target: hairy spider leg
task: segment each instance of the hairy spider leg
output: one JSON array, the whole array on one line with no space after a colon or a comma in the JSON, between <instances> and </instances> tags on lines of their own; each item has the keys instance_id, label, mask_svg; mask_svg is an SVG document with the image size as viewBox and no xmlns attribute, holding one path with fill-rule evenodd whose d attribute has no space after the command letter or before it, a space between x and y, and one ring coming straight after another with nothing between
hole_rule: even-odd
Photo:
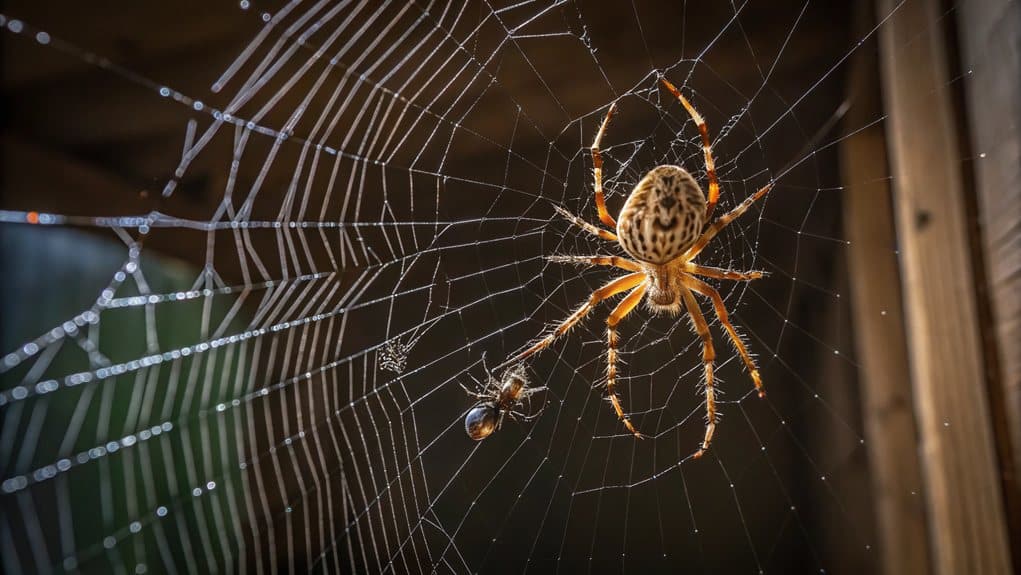
<instances>
[{"instance_id":1,"label":"hairy spider leg","mask_svg":"<svg viewBox=\"0 0 1021 575\"><path fill-rule=\"evenodd\" d=\"M475 391L470 390L467 386L459 382L459 384L462 388L468 395L480 400L490 398L486 394Z\"/></svg>"},{"instance_id":2,"label":"hairy spider leg","mask_svg":"<svg viewBox=\"0 0 1021 575\"><path fill-rule=\"evenodd\" d=\"M604 229L599 228L592 224L573 214L560 206L554 205L554 209L564 218L591 234L606 240L616 242L618 238L614 233Z\"/></svg>"},{"instance_id":3,"label":"hairy spider leg","mask_svg":"<svg viewBox=\"0 0 1021 575\"><path fill-rule=\"evenodd\" d=\"M750 281L759 279L768 274L765 272L756 270L748 271L740 271L703 266L689 262L684 265L683 270L690 274L696 274L716 279L738 281Z\"/></svg>"},{"instance_id":4,"label":"hairy spider leg","mask_svg":"<svg viewBox=\"0 0 1021 575\"><path fill-rule=\"evenodd\" d=\"M709 186L705 217L707 221L711 216L718 201L720 188L715 169L715 164L711 149L711 144L706 123L703 117L672 83L661 77L661 82L681 103L697 126L700 133Z\"/></svg>"},{"instance_id":5,"label":"hairy spider leg","mask_svg":"<svg viewBox=\"0 0 1021 575\"><path fill-rule=\"evenodd\" d=\"M484 351L481 356L481 361L485 372L487 376L487 378L491 379L492 373L488 367L487 362L487 352Z\"/></svg>"},{"instance_id":6,"label":"hairy spider leg","mask_svg":"<svg viewBox=\"0 0 1021 575\"><path fill-rule=\"evenodd\" d=\"M702 280L689 276L682 276L681 280L683 285L698 293L711 299L716 315L724 327L746 366L760 398L765 396L765 392L757 366L747 350L739 335L729 320L727 309L718 291Z\"/></svg>"},{"instance_id":7,"label":"hairy spider leg","mask_svg":"<svg viewBox=\"0 0 1021 575\"><path fill-rule=\"evenodd\" d=\"M590 255L592 256L554 255L547 258L550 261L558 263L568 263L588 265L599 265L615 267L634 272L643 271L643 268L635 261L625 258L617 256Z\"/></svg>"},{"instance_id":8,"label":"hairy spider leg","mask_svg":"<svg viewBox=\"0 0 1021 575\"><path fill-rule=\"evenodd\" d=\"M546 386L533 387L535 388L530 387L523 391L521 395L519 396L519 400L522 400L528 398L532 395L547 390Z\"/></svg>"},{"instance_id":9,"label":"hairy spider leg","mask_svg":"<svg viewBox=\"0 0 1021 575\"><path fill-rule=\"evenodd\" d=\"M616 103L612 103L609 108L605 117L590 149L594 163L595 200L599 217L602 223L612 229L616 229L617 223L609 213L606 206L603 188L602 168L603 164L602 156L600 150L600 144L611 118L615 112L616 108Z\"/></svg>"},{"instance_id":10,"label":"hairy spider leg","mask_svg":"<svg viewBox=\"0 0 1021 575\"><path fill-rule=\"evenodd\" d=\"M761 198L772 189L774 184L770 183L760 189L729 212L718 219L702 234L683 256L685 260L689 261L695 258L708 244L717 234L734 220L741 216L753 203Z\"/></svg>"},{"instance_id":11,"label":"hairy spider leg","mask_svg":"<svg viewBox=\"0 0 1021 575\"><path fill-rule=\"evenodd\" d=\"M587 315L598 303L608 298L636 287L646 279L644 272L636 272L614 279L592 293L589 300L567 318L552 332L531 347L515 357L513 361L520 361L544 349L550 345L558 338L565 333Z\"/></svg>"},{"instance_id":12,"label":"hairy spider leg","mask_svg":"<svg viewBox=\"0 0 1021 575\"><path fill-rule=\"evenodd\" d=\"M537 418L544 412L546 405L544 404L539 410L538 412L531 414L525 414L521 412L512 410L508 414L521 418L524 421L529 422ZM542 387L530 388L524 392L517 403L520 405L523 401L527 400L529 402L528 407L531 410L530 396L536 393L547 390L547 386L540 386Z\"/></svg>"},{"instance_id":13,"label":"hairy spider leg","mask_svg":"<svg viewBox=\"0 0 1021 575\"><path fill-rule=\"evenodd\" d=\"M617 368L617 346L618 342L617 325L622 320L641 302L646 290L647 282L643 282L622 300L607 318L607 371L606 394L618 418L631 433L638 439L642 439L643 435L636 430L622 408L619 398L615 391Z\"/></svg>"},{"instance_id":14,"label":"hairy spider leg","mask_svg":"<svg viewBox=\"0 0 1021 575\"><path fill-rule=\"evenodd\" d=\"M714 368L715 351L707 322L702 314L694 297L689 289L683 289L683 298L695 332L701 338L703 346L703 355L706 414L706 429L704 439L701 448L694 454L694 458L700 458L709 448L715 429L717 421L717 415L714 378L713 372Z\"/></svg>"},{"instance_id":15,"label":"hairy spider leg","mask_svg":"<svg viewBox=\"0 0 1021 575\"><path fill-rule=\"evenodd\" d=\"M527 401L529 411L531 411L531 396L537 393L548 390L546 386L542 386L538 387L525 389L518 398L517 405L520 405ZM520 412L513 411L510 413L515 413L520 416L524 415L524 421L532 421L534 418L539 416L545 408L545 403L537 413L529 415L524 414Z\"/></svg>"},{"instance_id":16,"label":"hairy spider leg","mask_svg":"<svg viewBox=\"0 0 1021 575\"><path fill-rule=\"evenodd\" d=\"M486 393L490 385L488 377L489 373L487 369L487 382L485 385L469 372L468 375L475 383L479 391L473 391L458 380L458 383L466 393L478 399L485 399L490 396Z\"/></svg>"},{"instance_id":17,"label":"hairy spider leg","mask_svg":"<svg viewBox=\"0 0 1021 575\"><path fill-rule=\"evenodd\" d=\"M512 420L519 421L530 422L537 418L542 413L536 413L531 415L527 415L521 412L515 411L508 411L507 414Z\"/></svg>"}]
</instances>

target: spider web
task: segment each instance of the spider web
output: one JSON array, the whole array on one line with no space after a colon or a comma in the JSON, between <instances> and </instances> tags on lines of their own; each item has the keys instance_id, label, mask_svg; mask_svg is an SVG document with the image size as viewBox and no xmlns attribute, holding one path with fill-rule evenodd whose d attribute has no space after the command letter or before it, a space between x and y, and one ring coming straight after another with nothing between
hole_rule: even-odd
<instances>
[{"instance_id":1,"label":"spider web","mask_svg":"<svg viewBox=\"0 0 1021 575\"><path fill-rule=\"evenodd\" d=\"M199 20L229 31L229 59L177 56L184 65L163 76L99 50L84 26L55 30L42 13L31 19L12 8L2 17L5 51L17 65L46 60L97 76L109 97L125 93L168 118L177 152L158 165L117 166L143 176L135 204L86 203L49 210L7 202L2 213L5 261L37 261L38 274L5 267L5 277L28 277L5 287L0 440L3 509L0 542L6 572L287 572L762 571L872 570L874 534L847 295L847 242L841 233L840 202L856 183L840 181L836 157L841 140L884 119L847 123L846 67L855 53L876 51L877 33L890 13L862 32L831 25L849 15L824 3L537 3L245 2L229 6L190 7L173 23L115 20L104 27L183 29ZM684 166L705 184L699 133L677 101L657 84L665 75L708 119L722 189L720 215L770 181L775 190L716 238L698 261L709 265L771 274L755 283L714 282L759 363L768 394L761 400L705 301L716 345L722 417L709 455L692 460L704 430L700 343L685 318L652 317L641 307L622 322L619 389L633 423L650 438L636 443L603 400L605 304L555 345L526 362L531 384L548 388L531 399L532 422L509 422L484 442L469 441L462 423L472 401L460 387L520 351L618 271L553 264L547 256L621 253L556 216L557 205L596 223L589 146L611 101L619 108L603 143L605 184L612 213L646 171L665 162ZM128 128L134 118L120 115L83 123ZM202 186L215 190L204 202L193 197Z\"/></svg>"}]
</instances>

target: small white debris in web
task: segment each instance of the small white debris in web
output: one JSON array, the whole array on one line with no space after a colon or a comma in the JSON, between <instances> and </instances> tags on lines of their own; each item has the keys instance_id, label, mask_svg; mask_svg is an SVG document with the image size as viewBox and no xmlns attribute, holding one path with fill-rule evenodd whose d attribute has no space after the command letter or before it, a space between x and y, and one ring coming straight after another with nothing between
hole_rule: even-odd
<instances>
[{"instance_id":1,"label":"small white debris in web","mask_svg":"<svg viewBox=\"0 0 1021 575\"><path fill-rule=\"evenodd\" d=\"M413 345L413 342L403 343L397 338L386 343L385 347L381 350L379 356L381 369L390 371L396 374L400 374L404 372L407 363L408 355Z\"/></svg>"}]
</instances>

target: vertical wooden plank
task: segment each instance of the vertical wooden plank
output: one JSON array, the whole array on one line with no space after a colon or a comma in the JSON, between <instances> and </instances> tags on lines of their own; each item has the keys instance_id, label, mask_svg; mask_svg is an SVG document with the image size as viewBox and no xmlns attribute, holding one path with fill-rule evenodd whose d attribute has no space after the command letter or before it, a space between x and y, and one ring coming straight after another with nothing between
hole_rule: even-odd
<instances>
[{"instance_id":1,"label":"vertical wooden plank","mask_svg":"<svg viewBox=\"0 0 1021 575\"><path fill-rule=\"evenodd\" d=\"M892 167L895 211L900 249L912 384L919 431L934 570L942 574L971 573L1008 574L1011 570L1002 491L989 411L964 202L960 152L952 108L946 49L938 0L879 0L878 16L895 13L880 30L882 76Z\"/></svg>"},{"instance_id":2,"label":"vertical wooden plank","mask_svg":"<svg viewBox=\"0 0 1021 575\"><path fill-rule=\"evenodd\" d=\"M863 414L878 530L881 570L889 575L931 573L916 427L913 405L894 226L893 207L891 203L885 139L882 125L876 124L857 132L841 143L841 167L843 184L844 225L849 242L848 257L856 349L860 361L859 384L862 394ZM881 116L878 62L876 52L862 49L855 53L848 80L848 97L853 103L845 118L850 129L868 125ZM870 7L863 2L857 9L855 29L861 35L874 25Z\"/></svg>"},{"instance_id":3,"label":"vertical wooden plank","mask_svg":"<svg viewBox=\"0 0 1021 575\"><path fill-rule=\"evenodd\" d=\"M964 85L970 129L970 139L984 258L986 283L991 301L992 328L989 334L998 344L998 382L1003 422L1001 457L1004 461L1004 479L1008 487L1008 517L1012 518L1012 542L1016 553L1021 551L1021 479L1017 475L1021 460L1021 79L1021 3L1011 0L970 0L957 6L962 65L968 80Z\"/></svg>"}]
</instances>

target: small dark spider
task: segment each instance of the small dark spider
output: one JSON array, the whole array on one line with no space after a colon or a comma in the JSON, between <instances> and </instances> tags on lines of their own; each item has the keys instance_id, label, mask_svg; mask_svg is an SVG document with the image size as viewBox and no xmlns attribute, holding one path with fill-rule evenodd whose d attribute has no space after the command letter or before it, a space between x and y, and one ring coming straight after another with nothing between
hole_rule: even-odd
<instances>
[{"instance_id":1,"label":"small dark spider","mask_svg":"<svg viewBox=\"0 0 1021 575\"><path fill-rule=\"evenodd\" d=\"M467 393L480 401L468 411L465 420L465 430L469 437L477 441L483 440L501 427L504 417L509 416L513 419L532 420L542 412L531 415L527 415L513 410L523 401L539 391L544 391L546 387L529 388L526 371L523 364L519 364L506 370L498 380L490 376L486 385L477 382L481 391L473 391L462 385Z\"/></svg>"}]
</instances>

